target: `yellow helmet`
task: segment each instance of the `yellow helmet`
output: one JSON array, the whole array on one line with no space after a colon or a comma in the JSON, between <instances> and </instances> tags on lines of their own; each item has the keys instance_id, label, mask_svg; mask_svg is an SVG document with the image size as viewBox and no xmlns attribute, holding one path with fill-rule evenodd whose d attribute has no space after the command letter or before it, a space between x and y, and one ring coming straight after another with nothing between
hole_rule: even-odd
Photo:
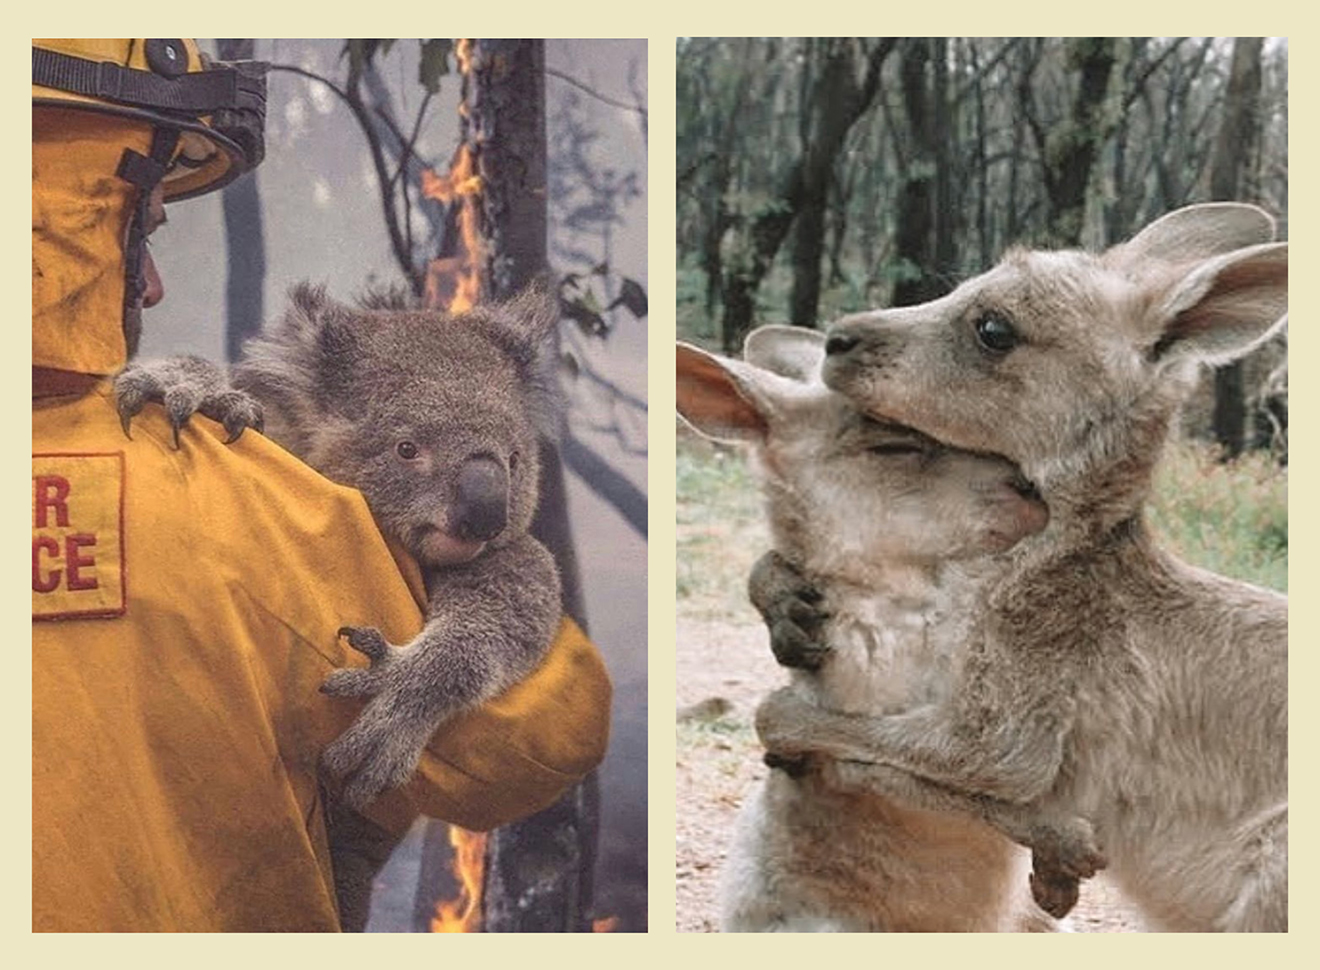
<instances>
[{"instance_id":1,"label":"yellow helmet","mask_svg":"<svg viewBox=\"0 0 1320 970\"><path fill-rule=\"evenodd\" d=\"M33 108L46 107L87 110L140 120L169 135L150 165L129 166L127 177L141 185L136 175L161 184L168 202L216 190L257 165L264 155L265 65L258 62L221 62L209 60L190 39L33 39Z\"/></svg>"}]
</instances>

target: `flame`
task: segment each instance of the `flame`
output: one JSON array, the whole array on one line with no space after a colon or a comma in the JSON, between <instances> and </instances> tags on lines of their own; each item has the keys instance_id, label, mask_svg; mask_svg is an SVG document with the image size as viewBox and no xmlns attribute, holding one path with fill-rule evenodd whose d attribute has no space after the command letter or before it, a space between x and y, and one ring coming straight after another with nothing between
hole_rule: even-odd
<instances>
[{"instance_id":1,"label":"flame","mask_svg":"<svg viewBox=\"0 0 1320 970\"><path fill-rule=\"evenodd\" d=\"M455 217L448 222L457 229L457 241L453 248L454 254L431 260L427 267L424 296L425 306L459 312L470 309L480 300L482 293L482 268L485 251L479 218L479 204L482 184L473 147L466 138L460 144L446 173L441 175L428 168L422 172L422 195L448 206ZM477 932L480 928L482 886L484 875L486 835L450 825L449 840L455 852L451 868L460 885L458 898L438 902L431 924L432 932ZM475 54L472 40L460 39L454 48L460 74L465 78L470 75ZM466 129L468 111L465 96L459 108Z\"/></svg>"},{"instance_id":2,"label":"flame","mask_svg":"<svg viewBox=\"0 0 1320 970\"><path fill-rule=\"evenodd\" d=\"M422 172L422 195L457 208L458 237L455 255L432 259L427 268L424 297L426 305L460 312L471 308L480 300L482 292L481 269L485 249L480 229L478 204L483 182L476 171L475 154L470 144L463 142L458 148L447 173L440 175L429 169Z\"/></svg>"},{"instance_id":3,"label":"flame","mask_svg":"<svg viewBox=\"0 0 1320 970\"><path fill-rule=\"evenodd\" d=\"M593 920L592 925L592 933L606 933L613 932L618 925L619 919L617 916L610 916L605 918Z\"/></svg>"},{"instance_id":4,"label":"flame","mask_svg":"<svg viewBox=\"0 0 1320 970\"><path fill-rule=\"evenodd\" d=\"M476 54L473 40L460 38L455 47L455 55L460 75L464 77L464 95L458 111L464 120L464 136L445 174L439 174L429 169L423 170L421 190L423 197L434 199L450 208L450 226L457 230L457 240L450 246L453 254L432 260L427 267L424 297L427 306L461 312L472 308L482 297L482 266L486 252L480 224L479 200L483 189L473 141L466 136L468 112L466 79L472 72Z\"/></svg>"},{"instance_id":5,"label":"flame","mask_svg":"<svg viewBox=\"0 0 1320 970\"><path fill-rule=\"evenodd\" d=\"M477 932L480 928L480 903L482 882L484 874L484 856L487 836L483 833L473 833L451 824L449 831L450 844L455 849L452 871L460 883L460 894L455 900L440 900L431 923L431 931L435 933L462 933Z\"/></svg>"}]
</instances>

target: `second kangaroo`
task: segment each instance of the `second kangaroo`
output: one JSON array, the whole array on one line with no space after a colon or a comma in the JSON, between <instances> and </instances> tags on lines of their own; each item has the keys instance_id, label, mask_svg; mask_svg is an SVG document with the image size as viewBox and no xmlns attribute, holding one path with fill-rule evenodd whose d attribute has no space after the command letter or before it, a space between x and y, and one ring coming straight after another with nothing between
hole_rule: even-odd
<instances>
[{"instance_id":1,"label":"second kangaroo","mask_svg":"<svg viewBox=\"0 0 1320 970\"><path fill-rule=\"evenodd\" d=\"M795 689L805 702L838 711L880 713L943 697L961 662L962 606L984 574L999 568L987 558L1046 525L1045 507L1019 487L1020 478L1008 462L946 450L922 434L865 417L819 383L824 337L798 328L764 327L749 336L743 361L720 358L681 343L677 348L679 412L711 438L750 442L759 458L778 557L767 570L800 571L822 587L830 613L828 655L815 671L795 673ZM809 759L803 772L774 771L745 803L722 880L722 926L725 931L940 931L1050 930L1054 923L1029 902L1026 854L985 824L987 820L1031 844L1051 839L1055 823L990 799L962 799L897 773L890 797L874 794L871 778L843 772L831 759ZM1081 842L1089 838L1089 827L1079 822Z\"/></svg>"}]
</instances>

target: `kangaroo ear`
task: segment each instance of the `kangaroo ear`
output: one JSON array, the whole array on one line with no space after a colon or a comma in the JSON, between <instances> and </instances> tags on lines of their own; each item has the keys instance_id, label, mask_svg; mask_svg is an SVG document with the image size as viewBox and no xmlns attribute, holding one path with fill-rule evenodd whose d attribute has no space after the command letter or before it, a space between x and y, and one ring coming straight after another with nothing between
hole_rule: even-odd
<instances>
[{"instance_id":1,"label":"kangaroo ear","mask_svg":"<svg viewBox=\"0 0 1320 970\"><path fill-rule=\"evenodd\" d=\"M1246 247L1275 240L1275 221L1265 211L1255 206L1238 203L1211 203L1188 206L1174 211L1153 222L1130 240L1110 251L1109 258L1128 270L1139 273L1152 263L1180 264L1202 260Z\"/></svg>"},{"instance_id":2,"label":"kangaroo ear","mask_svg":"<svg viewBox=\"0 0 1320 970\"><path fill-rule=\"evenodd\" d=\"M769 417L773 410L771 381L772 375L744 362L716 356L696 347L679 342L676 347L677 382L676 389L677 410L696 430L708 437L721 441L763 441L768 433Z\"/></svg>"},{"instance_id":3,"label":"kangaroo ear","mask_svg":"<svg viewBox=\"0 0 1320 970\"><path fill-rule=\"evenodd\" d=\"M778 325L766 325L752 331L746 338L743 353L744 359L752 364L785 377L805 382L819 382L821 366L825 356L824 349L825 339L822 333L802 327Z\"/></svg>"},{"instance_id":4,"label":"kangaroo ear","mask_svg":"<svg viewBox=\"0 0 1320 970\"><path fill-rule=\"evenodd\" d=\"M1251 246L1201 261L1172 281L1149 283L1154 334L1149 357L1160 362L1192 358L1215 364L1224 363L1246 354L1285 325L1287 313L1288 243L1272 243Z\"/></svg>"}]
</instances>

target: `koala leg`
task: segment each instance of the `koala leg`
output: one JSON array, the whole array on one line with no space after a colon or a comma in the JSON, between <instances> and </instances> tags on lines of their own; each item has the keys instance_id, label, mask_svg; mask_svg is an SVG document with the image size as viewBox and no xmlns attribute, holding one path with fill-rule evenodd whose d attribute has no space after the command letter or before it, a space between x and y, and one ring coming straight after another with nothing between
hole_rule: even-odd
<instances>
[{"instance_id":1,"label":"koala leg","mask_svg":"<svg viewBox=\"0 0 1320 970\"><path fill-rule=\"evenodd\" d=\"M385 790L405 783L412 774L431 735L452 715L488 700L526 676L541 659L554 637L560 614L559 579L549 552L528 536L458 566L450 566L429 575L430 607L425 628L406 646L390 645L376 629L347 627L339 632L371 660L369 667L332 671L321 688L325 694L370 698L357 720L322 754L325 767L345 780L344 797L349 806L360 809Z\"/></svg>"}]
</instances>

